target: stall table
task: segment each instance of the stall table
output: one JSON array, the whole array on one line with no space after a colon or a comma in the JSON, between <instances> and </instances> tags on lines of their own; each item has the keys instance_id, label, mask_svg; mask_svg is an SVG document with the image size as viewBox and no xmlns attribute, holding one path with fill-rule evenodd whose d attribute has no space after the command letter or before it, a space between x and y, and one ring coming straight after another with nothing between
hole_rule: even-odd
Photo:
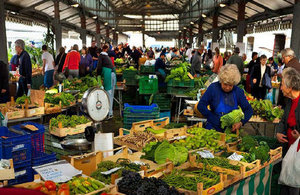
<instances>
[{"instance_id":1,"label":"stall table","mask_svg":"<svg viewBox=\"0 0 300 195\"><path fill-rule=\"evenodd\" d=\"M176 103L177 101L176 105L175 114L176 112L175 117L175 122L178 123L179 123L179 120L180 116L184 111L184 109L182 107L182 99L192 99L192 97L184 95L182 95L172 94L173 98L172 96L172 100L174 98L176 98Z\"/></svg>"},{"instance_id":2,"label":"stall table","mask_svg":"<svg viewBox=\"0 0 300 195\"><path fill-rule=\"evenodd\" d=\"M256 135L267 136L267 126L273 126L273 130L272 130L274 134L273 135L275 138L276 134L276 126L280 123L278 122L262 121L256 122L258 121L252 121L251 118L248 122L255 131L256 133ZM262 133L260 130L261 128L263 131Z\"/></svg>"},{"instance_id":3,"label":"stall table","mask_svg":"<svg viewBox=\"0 0 300 195\"><path fill-rule=\"evenodd\" d=\"M116 86L115 90L118 92L118 97L116 98L115 96L114 99L117 103L119 105L120 117L122 117L122 111L123 107L122 103L123 105L122 99L122 97L123 99L122 94L125 89L125 86Z\"/></svg>"}]
</instances>

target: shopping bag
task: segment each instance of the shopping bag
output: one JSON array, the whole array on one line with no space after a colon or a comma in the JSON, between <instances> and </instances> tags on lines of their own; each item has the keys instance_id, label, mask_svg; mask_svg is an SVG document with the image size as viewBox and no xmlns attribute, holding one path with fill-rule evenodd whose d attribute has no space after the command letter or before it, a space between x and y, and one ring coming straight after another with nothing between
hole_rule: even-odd
<instances>
[{"instance_id":1,"label":"shopping bag","mask_svg":"<svg viewBox=\"0 0 300 195\"><path fill-rule=\"evenodd\" d=\"M282 168L279 179L279 184L283 184L291 187L298 188L300 187L300 149L297 153L297 149L300 137L290 146L290 147L282 162Z\"/></svg>"}]
</instances>

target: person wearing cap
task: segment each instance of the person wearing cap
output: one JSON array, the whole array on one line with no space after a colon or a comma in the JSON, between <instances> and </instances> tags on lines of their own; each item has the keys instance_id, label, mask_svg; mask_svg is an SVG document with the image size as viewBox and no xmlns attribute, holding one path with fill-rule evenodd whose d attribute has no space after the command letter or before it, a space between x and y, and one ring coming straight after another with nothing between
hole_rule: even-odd
<instances>
[{"instance_id":1,"label":"person wearing cap","mask_svg":"<svg viewBox=\"0 0 300 195\"><path fill-rule=\"evenodd\" d=\"M245 115L243 120L233 125L232 132L234 132L242 127L241 126L248 122L251 117L253 113L252 107L247 100L243 90L236 86L241 80L241 76L237 67L233 64L229 64L225 66L222 66L220 70L218 75L219 81L213 83L209 86L204 94L196 106L196 112L200 111L199 112L207 118L206 129L214 129L220 132L224 132L224 129L221 128L221 124L220 119L223 115L227 114L234 110L241 108ZM210 107L210 109L207 108Z\"/></svg>"},{"instance_id":2,"label":"person wearing cap","mask_svg":"<svg viewBox=\"0 0 300 195\"><path fill-rule=\"evenodd\" d=\"M244 71L244 64L242 59L239 55L240 51L239 47L235 47L234 50L234 54L230 57L226 63L227 64L235 64L239 70L240 74L243 75Z\"/></svg>"}]
</instances>

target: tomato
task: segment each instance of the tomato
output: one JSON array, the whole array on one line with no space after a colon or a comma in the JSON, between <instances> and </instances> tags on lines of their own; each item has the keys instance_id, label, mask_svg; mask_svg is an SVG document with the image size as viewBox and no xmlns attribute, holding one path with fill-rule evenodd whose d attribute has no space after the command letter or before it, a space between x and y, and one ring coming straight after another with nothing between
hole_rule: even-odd
<instances>
[{"instance_id":1,"label":"tomato","mask_svg":"<svg viewBox=\"0 0 300 195\"><path fill-rule=\"evenodd\" d=\"M52 181L45 181L45 187L50 191L55 191L56 189L56 184Z\"/></svg>"},{"instance_id":2,"label":"tomato","mask_svg":"<svg viewBox=\"0 0 300 195\"><path fill-rule=\"evenodd\" d=\"M49 191L48 190L46 187L41 187L40 192L42 192L46 194L48 194Z\"/></svg>"},{"instance_id":3,"label":"tomato","mask_svg":"<svg viewBox=\"0 0 300 195\"><path fill-rule=\"evenodd\" d=\"M69 185L65 183L63 184L61 184L59 188L61 189L68 190L70 189Z\"/></svg>"},{"instance_id":4,"label":"tomato","mask_svg":"<svg viewBox=\"0 0 300 195\"><path fill-rule=\"evenodd\" d=\"M69 189L59 189L58 194L59 195L69 195L70 193L69 194Z\"/></svg>"},{"instance_id":5,"label":"tomato","mask_svg":"<svg viewBox=\"0 0 300 195\"><path fill-rule=\"evenodd\" d=\"M48 195L57 195L56 191L50 191L49 190Z\"/></svg>"}]
</instances>

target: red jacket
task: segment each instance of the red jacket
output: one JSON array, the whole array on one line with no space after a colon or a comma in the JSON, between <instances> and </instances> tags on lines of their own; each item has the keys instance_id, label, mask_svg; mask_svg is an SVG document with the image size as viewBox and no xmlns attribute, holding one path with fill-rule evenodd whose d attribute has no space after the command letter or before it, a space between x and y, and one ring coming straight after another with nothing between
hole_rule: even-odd
<instances>
[{"instance_id":1,"label":"red jacket","mask_svg":"<svg viewBox=\"0 0 300 195\"><path fill-rule=\"evenodd\" d=\"M66 66L67 68L67 65L70 70L78 70L79 68L80 57L80 53L74 50L71 51L67 54L64 64L63 68L63 72Z\"/></svg>"}]
</instances>

